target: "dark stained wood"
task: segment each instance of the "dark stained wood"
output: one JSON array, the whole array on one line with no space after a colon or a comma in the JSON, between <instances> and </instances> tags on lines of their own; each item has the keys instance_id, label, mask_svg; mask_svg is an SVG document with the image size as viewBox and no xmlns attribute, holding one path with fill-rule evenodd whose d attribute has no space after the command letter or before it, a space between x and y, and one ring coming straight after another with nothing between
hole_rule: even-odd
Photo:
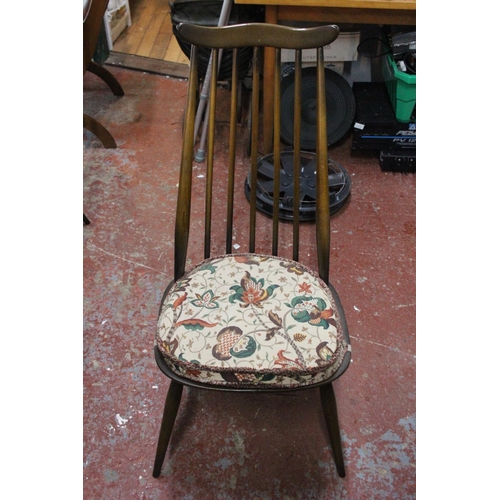
<instances>
[{"instance_id":1,"label":"dark stained wood","mask_svg":"<svg viewBox=\"0 0 500 500\"><path fill-rule=\"evenodd\" d=\"M115 96L124 96L124 91L121 85L118 81L107 69L100 65L92 61L91 60L87 71L91 72L102 79L110 88Z\"/></svg>"},{"instance_id":2,"label":"dark stained wood","mask_svg":"<svg viewBox=\"0 0 500 500\"><path fill-rule=\"evenodd\" d=\"M154 74L165 75L181 78L188 78L189 74L189 66L184 64L145 57L129 54L116 52L112 51L105 64L111 66L115 66L143 71Z\"/></svg>"},{"instance_id":3,"label":"dark stained wood","mask_svg":"<svg viewBox=\"0 0 500 500\"><path fill-rule=\"evenodd\" d=\"M296 130L294 150L295 188L294 257L299 258L299 220L298 206L300 177L301 73L301 47L315 45L327 44L338 35L338 29L333 26L305 30L273 25L260 25L232 26L228 28L209 28L191 25L181 25L182 36L192 46L187 105L186 109L175 226L174 261L174 280L180 280L185 273L189 244L189 238L194 150L197 139L194 135L199 93L202 84L198 77L198 49L195 41L212 49L213 64L216 68L220 43L225 47L257 45L253 51L252 77L250 167L250 196L249 253L256 252L257 223L263 219L257 217L258 144L259 140L260 86L264 40L273 47L299 48L296 57L295 114L294 126ZM330 228L325 82L323 52L318 49L317 124L318 132L316 158L318 213L316 219L316 232L318 268L323 280L328 284ZM281 392L305 389L300 387L293 388L239 387L227 387L213 384L192 381L172 372L159 350L155 346L155 355L158 366L172 381L165 406L153 473L154 477L159 476L179 405L183 385L199 388L237 392ZM218 95L216 72L213 72L210 83L209 114L207 142L204 258L209 257L211 248L212 214L216 132L215 119L217 110L216 99ZM235 50L233 54L229 125L229 158L227 174L228 200L226 234L226 252L231 253L233 226L237 226L238 220L233 220L235 153L238 107L237 103L238 81L237 55ZM326 423L337 469L340 476L345 476L337 411L331 381L341 375L349 366L349 354L339 370L327 380L306 388L319 388ZM274 144L275 200L279 198L278 191L281 148L279 138L275 138ZM273 230L272 251L276 256L279 249L277 243L279 219L278 207L276 203L273 209ZM279 131L280 107L277 103L273 108L274 122ZM273 84L278 96L280 84L279 72L277 70ZM345 318L341 317L341 322L348 341L348 336ZM281 63L276 56L276 64Z\"/></svg>"},{"instance_id":4,"label":"dark stained wood","mask_svg":"<svg viewBox=\"0 0 500 500\"><path fill-rule=\"evenodd\" d=\"M172 380L167 394L158 442L155 460L153 470L153 477L160 477L161 469L170 439L180 403L183 390L183 385L173 380Z\"/></svg>"},{"instance_id":5,"label":"dark stained wood","mask_svg":"<svg viewBox=\"0 0 500 500\"><path fill-rule=\"evenodd\" d=\"M255 252L256 222L256 196L258 152L258 135L259 113L260 107L259 92L252 92L251 122L251 165L250 188L250 221L249 252ZM260 88L260 82L259 59L261 51L255 46L254 51L252 71L252 88L256 89Z\"/></svg>"},{"instance_id":6,"label":"dark stained wood","mask_svg":"<svg viewBox=\"0 0 500 500\"><path fill-rule=\"evenodd\" d=\"M330 207L328 190L320 188L323 186L328 186L328 151L326 107L318 106L317 111L317 146L316 151L318 168L316 174L316 211L317 233L316 232L318 255L318 271L321 278L328 283L329 279L330 232ZM324 70L324 60L323 47L317 49L317 97L318 101L326 99L325 79Z\"/></svg>"},{"instance_id":7,"label":"dark stained wood","mask_svg":"<svg viewBox=\"0 0 500 500\"><path fill-rule=\"evenodd\" d=\"M345 469L342 450L338 415L335 397L333 387L331 383L320 386L320 395L326 423L337 471L340 477L345 477Z\"/></svg>"},{"instance_id":8,"label":"dark stained wood","mask_svg":"<svg viewBox=\"0 0 500 500\"><path fill-rule=\"evenodd\" d=\"M280 137L281 123L280 115L281 109L281 51L274 49L275 66L274 89L274 94L276 98L274 102L274 129L275 133L274 137L273 148L274 160L273 158L274 174L274 179L280 179L280 166L281 144ZM273 188L273 228L272 255L277 257L278 253L279 219L279 199L280 183L275 182Z\"/></svg>"},{"instance_id":9,"label":"dark stained wood","mask_svg":"<svg viewBox=\"0 0 500 500\"><path fill-rule=\"evenodd\" d=\"M86 114L83 114L83 127L87 130L94 134L102 143L105 148L116 148L117 145L113 137L106 128L100 122Z\"/></svg>"},{"instance_id":10,"label":"dark stained wood","mask_svg":"<svg viewBox=\"0 0 500 500\"><path fill-rule=\"evenodd\" d=\"M175 230L174 269L174 279L176 280L182 277L185 271L189 234L191 202L192 171L194 139L194 135L198 85L198 66L197 62L198 54L198 48L192 44L191 53L191 59L194 63L190 65L190 72L188 90L188 97L186 109L183 145L180 172L180 176L177 206Z\"/></svg>"},{"instance_id":11,"label":"dark stained wood","mask_svg":"<svg viewBox=\"0 0 500 500\"><path fill-rule=\"evenodd\" d=\"M212 71L210 76L210 89L208 115L208 139L207 158L206 181L205 210L205 232L204 255L205 259L210 257L211 230L212 216L213 190L212 192L213 182L214 154L215 132L215 124L217 96L217 71ZM214 68L218 68L218 63L219 55L218 50L212 50L212 63Z\"/></svg>"},{"instance_id":12,"label":"dark stained wood","mask_svg":"<svg viewBox=\"0 0 500 500\"><path fill-rule=\"evenodd\" d=\"M296 50L295 59L294 86L294 134L293 132L294 142L294 173L293 177L294 181L293 191L294 195L293 206L293 260L299 261L299 246L300 230L299 211L300 189L300 155L301 123L302 116L301 105L301 94L300 90L302 86L302 54L301 50Z\"/></svg>"},{"instance_id":13,"label":"dark stained wood","mask_svg":"<svg viewBox=\"0 0 500 500\"><path fill-rule=\"evenodd\" d=\"M235 176L236 142L237 124L238 86L233 85L231 89L230 133L229 144L228 186L227 195L228 199L226 229L226 253L232 253L233 218L234 216L234 198ZM231 81L236 82L238 78L238 49L233 49L232 74Z\"/></svg>"},{"instance_id":14,"label":"dark stained wood","mask_svg":"<svg viewBox=\"0 0 500 500\"><path fill-rule=\"evenodd\" d=\"M226 26L217 28L181 23L177 28L179 35L197 45L221 48L245 47L249 45L249 40L255 41L255 47L271 47L285 49L302 49L315 48L319 45L327 45L331 43L338 37L339 31L338 27L331 25L327 25L308 29L308 31L301 29L290 30L284 26L270 25L258 23L249 23L243 26Z\"/></svg>"}]
</instances>

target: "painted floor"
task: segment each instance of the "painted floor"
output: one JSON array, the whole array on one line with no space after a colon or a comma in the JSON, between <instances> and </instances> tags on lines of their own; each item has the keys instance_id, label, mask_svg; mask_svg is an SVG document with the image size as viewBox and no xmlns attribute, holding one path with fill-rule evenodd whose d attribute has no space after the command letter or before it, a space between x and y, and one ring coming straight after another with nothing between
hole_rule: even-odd
<instances>
[{"instance_id":1,"label":"painted floor","mask_svg":"<svg viewBox=\"0 0 500 500\"><path fill-rule=\"evenodd\" d=\"M173 221L187 81L114 67L110 69L122 85L126 95L116 98L103 81L88 72L84 78L84 111L105 125L117 141L117 149L105 149L96 137L84 130L83 143L84 212L92 223L83 227L84 295L83 491L85 500L170 499L180 500L245 499L302 499L403 500L416 498L415 304L416 176L381 171L377 158L351 154L349 138L331 148L330 156L346 168L352 180L351 196L345 207L332 217L332 247L331 280L343 302L351 336L353 360L349 369L335 384L347 476L343 479L337 477L317 390L278 396L224 394L190 390L185 391L160 478L151 475L163 406L169 382L156 366L153 354L153 340L160 299L173 274ZM242 132L240 158L244 161L245 140ZM242 184L240 203L246 204Z\"/></svg>"}]
</instances>

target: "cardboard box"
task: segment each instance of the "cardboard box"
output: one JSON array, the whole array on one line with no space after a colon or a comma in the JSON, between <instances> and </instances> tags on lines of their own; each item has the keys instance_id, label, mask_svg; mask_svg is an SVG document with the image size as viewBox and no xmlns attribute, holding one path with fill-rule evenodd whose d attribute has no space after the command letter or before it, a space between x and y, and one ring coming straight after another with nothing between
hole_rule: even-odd
<instances>
[{"instance_id":1,"label":"cardboard box","mask_svg":"<svg viewBox=\"0 0 500 500\"><path fill-rule=\"evenodd\" d=\"M325 62L342 61L356 61L358 58L357 48L360 40L360 32L345 32L339 34L339 37L331 44L324 47L324 58ZM302 51L302 62L316 62L316 49L306 49ZM295 50L283 49L281 52L281 62L295 62Z\"/></svg>"},{"instance_id":2,"label":"cardboard box","mask_svg":"<svg viewBox=\"0 0 500 500\"><path fill-rule=\"evenodd\" d=\"M282 64L281 69L281 78L284 78L295 71L295 64L291 62L287 62ZM325 67L334 71L342 75L343 74L344 64L343 62L329 62L325 63ZM304 63L301 67L303 68L311 66L315 66L315 63Z\"/></svg>"}]
</instances>

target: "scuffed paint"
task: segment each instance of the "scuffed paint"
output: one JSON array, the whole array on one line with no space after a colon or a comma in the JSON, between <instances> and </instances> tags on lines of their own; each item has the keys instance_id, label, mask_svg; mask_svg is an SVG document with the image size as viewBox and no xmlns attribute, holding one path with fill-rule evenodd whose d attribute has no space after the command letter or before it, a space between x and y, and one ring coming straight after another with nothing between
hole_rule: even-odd
<instances>
[{"instance_id":1,"label":"scuffed paint","mask_svg":"<svg viewBox=\"0 0 500 500\"><path fill-rule=\"evenodd\" d=\"M115 417L115 419L118 425L121 426L125 425L128 421L129 420L122 417L118 414Z\"/></svg>"},{"instance_id":2,"label":"scuffed paint","mask_svg":"<svg viewBox=\"0 0 500 500\"><path fill-rule=\"evenodd\" d=\"M107 469L103 471L103 474L106 482L109 483L116 483L120 478L120 476L118 472L114 470Z\"/></svg>"},{"instance_id":3,"label":"scuffed paint","mask_svg":"<svg viewBox=\"0 0 500 500\"><path fill-rule=\"evenodd\" d=\"M398 420L398 428L387 430L377 437L357 447L352 448L351 464L355 467L354 472L373 493L375 498L386 499L408 499L415 498L415 479L410 479L405 485L411 491L404 493L397 488L400 481L398 476L409 468L416 468L416 454L415 415Z\"/></svg>"}]
</instances>

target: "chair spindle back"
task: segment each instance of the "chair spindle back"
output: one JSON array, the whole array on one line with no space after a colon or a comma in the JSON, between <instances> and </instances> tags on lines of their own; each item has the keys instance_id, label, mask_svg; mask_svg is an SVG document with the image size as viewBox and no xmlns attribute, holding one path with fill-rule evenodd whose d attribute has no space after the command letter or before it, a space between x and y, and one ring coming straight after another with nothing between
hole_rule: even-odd
<instances>
[{"instance_id":1,"label":"chair spindle back","mask_svg":"<svg viewBox=\"0 0 500 500\"><path fill-rule=\"evenodd\" d=\"M257 202L260 89L263 47L270 47L274 54L273 159L274 177L272 217L272 255L277 256L279 244L280 160L282 151L280 139L281 53L281 49L295 49L294 117L293 232L293 260L299 261L299 224L301 157L300 153L302 49L317 48L317 84L316 203L316 239L319 276L328 283L330 243L330 218L328 176L328 155L323 46L330 44L337 38L339 31L336 25L302 29L266 24L251 24L212 28L180 23L177 27L179 36L191 44L190 69L187 106L186 111L175 232L175 279L179 279L185 272L189 237L194 149L195 118L199 92L198 65L199 46L212 48L212 67L217 68L221 49L233 49L230 106L227 187L226 234L226 253L232 253L235 200L235 179L238 113L238 48L254 46L254 55L252 65L251 131L250 168L248 179L250 187L249 202L249 229L248 252L256 253L257 215ZM211 75L208 114L209 119L207 140L204 257L210 258L212 218L216 128L215 123L217 107L217 70L212 70Z\"/></svg>"}]
</instances>

